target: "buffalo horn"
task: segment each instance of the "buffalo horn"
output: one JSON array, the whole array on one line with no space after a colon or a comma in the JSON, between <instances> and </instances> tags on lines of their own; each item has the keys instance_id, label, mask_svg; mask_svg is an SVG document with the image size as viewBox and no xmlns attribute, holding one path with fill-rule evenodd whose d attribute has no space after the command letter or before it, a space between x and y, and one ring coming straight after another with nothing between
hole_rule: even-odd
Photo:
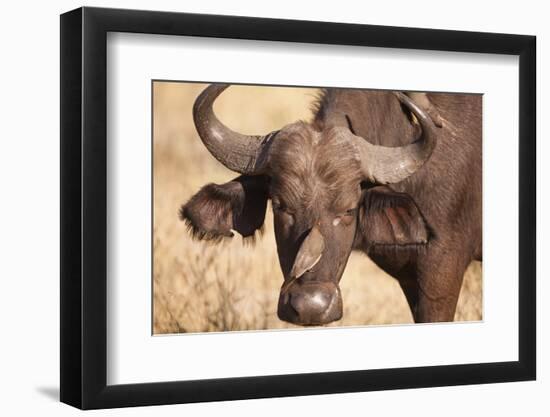
<instances>
[{"instance_id":1,"label":"buffalo horn","mask_svg":"<svg viewBox=\"0 0 550 417\"><path fill-rule=\"evenodd\" d=\"M267 168L268 152L271 142L277 132L273 132L265 136L255 135L246 135L235 132L223 124L215 115L213 109L213 104L216 99L229 85L225 84L211 84L199 95L194 104L193 111L194 122L200 137L205 146L215 158L230 170L247 175L256 175L263 174Z\"/></svg>"},{"instance_id":2,"label":"buffalo horn","mask_svg":"<svg viewBox=\"0 0 550 417\"><path fill-rule=\"evenodd\" d=\"M410 98L401 92L393 92L398 100L410 111L415 115L419 122L422 130L421 138L413 143L402 147L388 147L372 144L361 137L352 135L351 141L356 149L357 155L360 160L364 177L372 183L380 184L397 183L407 178L416 172L430 157L436 145L437 129L430 116Z\"/></svg>"}]
</instances>

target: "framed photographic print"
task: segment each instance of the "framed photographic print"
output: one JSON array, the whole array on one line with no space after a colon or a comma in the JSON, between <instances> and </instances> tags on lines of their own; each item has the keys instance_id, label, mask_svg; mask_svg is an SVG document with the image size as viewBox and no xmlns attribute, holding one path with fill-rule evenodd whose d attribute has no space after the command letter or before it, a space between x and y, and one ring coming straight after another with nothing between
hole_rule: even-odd
<instances>
[{"instance_id":1,"label":"framed photographic print","mask_svg":"<svg viewBox=\"0 0 550 417\"><path fill-rule=\"evenodd\" d=\"M535 259L535 38L530 36L81 7L61 16L61 401L85 409L515 381L536 379Z\"/></svg>"}]
</instances>

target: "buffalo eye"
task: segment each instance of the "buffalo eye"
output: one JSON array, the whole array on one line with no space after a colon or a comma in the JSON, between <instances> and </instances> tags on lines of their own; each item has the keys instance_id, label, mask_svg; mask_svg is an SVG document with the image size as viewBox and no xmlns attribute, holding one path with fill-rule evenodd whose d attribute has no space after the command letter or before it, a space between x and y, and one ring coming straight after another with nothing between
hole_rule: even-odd
<instances>
[{"instance_id":1,"label":"buffalo eye","mask_svg":"<svg viewBox=\"0 0 550 417\"><path fill-rule=\"evenodd\" d=\"M272 202L272 206L275 211L286 212L284 213L292 214L291 210L287 209L289 208L279 200L277 199L273 199Z\"/></svg>"},{"instance_id":2,"label":"buffalo eye","mask_svg":"<svg viewBox=\"0 0 550 417\"><path fill-rule=\"evenodd\" d=\"M353 208L348 210L344 213L344 216L349 216L353 217L355 216L357 212L357 208Z\"/></svg>"},{"instance_id":3,"label":"buffalo eye","mask_svg":"<svg viewBox=\"0 0 550 417\"><path fill-rule=\"evenodd\" d=\"M292 225L294 222L294 217L293 212L289 210L287 206L286 206L277 199L276 198L272 200L272 207L275 213L281 217L287 225Z\"/></svg>"},{"instance_id":4,"label":"buffalo eye","mask_svg":"<svg viewBox=\"0 0 550 417\"><path fill-rule=\"evenodd\" d=\"M342 223L347 226L347 225L352 224L351 223L357 212L357 208L353 208L348 210L341 214L335 217L332 222L333 226L337 226Z\"/></svg>"}]
</instances>

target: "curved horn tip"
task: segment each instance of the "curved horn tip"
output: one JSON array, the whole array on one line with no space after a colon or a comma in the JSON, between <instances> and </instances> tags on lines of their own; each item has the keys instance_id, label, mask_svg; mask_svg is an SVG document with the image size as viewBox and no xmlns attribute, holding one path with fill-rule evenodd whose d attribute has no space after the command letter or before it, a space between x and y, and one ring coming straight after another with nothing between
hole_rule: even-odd
<instances>
[{"instance_id":1,"label":"curved horn tip","mask_svg":"<svg viewBox=\"0 0 550 417\"><path fill-rule=\"evenodd\" d=\"M231 84L223 83L211 83L206 89L206 90L210 88L221 92L231 86Z\"/></svg>"},{"instance_id":2,"label":"curved horn tip","mask_svg":"<svg viewBox=\"0 0 550 417\"><path fill-rule=\"evenodd\" d=\"M202 91L196 99L193 108L193 117L198 134L203 143L212 155L227 168L233 171L248 175L255 175L262 174L267 168L267 155L269 148L269 140L263 138L272 138L274 135L260 136L243 135L230 129L217 118L213 110L214 103L218 96L231 85L222 83L211 84Z\"/></svg>"},{"instance_id":3,"label":"curved horn tip","mask_svg":"<svg viewBox=\"0 0 550 417\"><path fill-rule=\"evenodd\" d=\"M437 130L433 119L410 98L402 92L392 91L393 95L417 117L422 130L421 139L407 145L399 147L387 147L380 145L373 145L362 138L352 135L352 140L356 147L361 161L362 169L365 178L374 183L382 184L397 183L413 175L430 157L437 143Z\"/></svg>"},{"instance_id":4,"label":"curved horn tip","mask_svg":"<svg viewBox=\"0 0 550 417\"><path fill-rule=\"evenodd\" d=\"M402 104L403 104L418 117L423 119L429 123L434 124L432 119L426 112L426 111L419 106L415 101L404 93L395 91L394 94Z\"/></svg>"}]
</instances>

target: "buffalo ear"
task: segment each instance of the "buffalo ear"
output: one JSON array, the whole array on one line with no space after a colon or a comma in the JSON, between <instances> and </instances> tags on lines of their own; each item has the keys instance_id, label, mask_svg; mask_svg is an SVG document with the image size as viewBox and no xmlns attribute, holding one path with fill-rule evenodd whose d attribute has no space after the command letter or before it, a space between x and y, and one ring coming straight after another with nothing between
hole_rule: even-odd
<instances>
[{"instance_id":1,"label":"buffalo ear","mask_svg":"<svg viewBox=\"0 0 550 417\"><path fill-rule=\"evenodd\" d=\"M236 231L246 238L254 235L255 231L261 228L264 222L268 195L268 178L263 176L240 176L229 182L221 185L209 184L201 188L180 210L180 219L186 222L194 237L199 239L219 241L224 237L233 237L232 229Z\"/></svg>"},{"instance_id":2,"label":"buffalo ear","mask_svg":"<svg viewBox=\"0 0 550 417\"><path fill-rule=\"evenodd\" d=\"M428 242L430 235L429 229L419 209L412 198L408 194L395 192L386 186L377 186L364 191L359 216L359 245L367 249L379 246L398 247L405 247L409 245L422 245Z\"/></svg>"}]
</instances>

